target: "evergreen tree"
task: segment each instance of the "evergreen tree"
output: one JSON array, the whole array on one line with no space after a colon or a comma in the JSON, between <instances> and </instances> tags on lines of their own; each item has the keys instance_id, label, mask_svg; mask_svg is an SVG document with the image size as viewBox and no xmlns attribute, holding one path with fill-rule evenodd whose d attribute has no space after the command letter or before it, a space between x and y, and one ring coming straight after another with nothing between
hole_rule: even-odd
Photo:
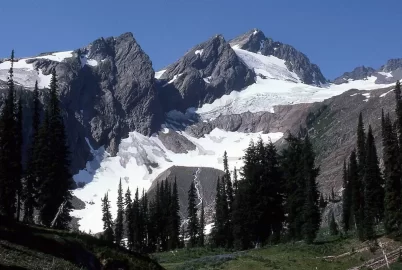
<instances>
[{"instance_id":1,"label":"evergreen tree","mask_svg":"<svg viewBox=\"0 0 402 270\"><path fill-rule=\"evenodd\" d=\"M52 158L46 158L48 163L42 168L43 178L41 182L39 198L40 206L40 214L41 220L44 225L49 226L51 222L59 211L60 206L64 206L58 218L55 226L60 229L64 229L68 227L69 222L71 221L70 212L72 208L71 201L72 196L70 191L73 183L69 168L69 150L67 144L67 138L65 133L65 129L59 103L57 91L57 82L56 71L53 69L50 87L50 98L47 110L47 114L44 125L48 125L45 128L48 134L40 134L46 136L47 142L42 138L42 143L47 144L46 148L40 150L44 156L46 154Z\"/></svg>"},{"instance_id":2,"label":"evergreen tree","mask_svg":"<svg viewBox=\"0 0 402 270\"><path fill-rule=\"evenodd\" d=\"M234 193L233 186L229 169L228 162L227 152L225 150L223 159L224 167L224 180L226 193L227 205L227 212L226 229L225 227L226 235L227 247L229 248L233 246L233 235L232 216L234 197Z\"/></svg>"},{"instance_id":3,"label":"evergreen tree","mask_svg":"<svg viewBox=\"0 0 402 270\"><path fill-rule=\"evenodd\" d=\"M234 193L234 195L237 190L238 188L238 176L236 167L235 166L233 173L233 181Z\"/></svg>"},{"instance_id":4,"label":"evergreen tree","mask_svg":"<svg viewBox=\"0 0 402 270\"><path fill-rule=\"evenodd\" d=\"M125 208L124 214L125 214L126 225L127 247L129 250L133 251L134 249L134 234L133 230L132 230L134 226L133 224L134 220L132 206L133 208L131 196L131 192L129 188L127 188L127 190L125 194L125 200L124 204Z\"/></svg>"},{"instance_id":5,"label":"evergreen tree","mask_svg":"<svg viewBox=\"0 0 402 270\"><path fill-rule=\"evenodd\" d=\"M123 232L123 219L124 211L123 192L122 188L121 177L120 180L118 188L117 208L117 215L115 227L115 238L116 244L120 245L122 244Z\"/></svg>"},{"instance_id":6,"label":"evergreen tree","mask_svg":"<svg viewBox=\"0 0 402 270\"><path fill-rule=\"evenodd\" d=\"M393 126L389 114L386 117L382 116L382 132L384 168L385 188L384 208L384 226L387 233L398 231L401 223L400 204L401 206L401 185L400 181L401 177L401 173L399 161L399 154L400 150L398 144L398 139L396 131Z\"/></svg>"},{"instance_id":7,"label":"evergreen tree","mask_svg":"<svg viewBox=\"0 0 402 270\"><path fill-rule=\"evenodd\" d=\"M14 130L15 137L15 141L16 147L14 152L15 170L14 181L16 182L17 192L17 220L19 221L20 219L22 199L23 194L22 193L22 178L23 174L22 157L23 135L22 133L23 125L23 113L21 95L20 95L17 102L16 106L15 117L15 132Z\"/></svg>"},{"instance_id":8,"label":"evergreen tree","mask_svg":"<svg viewBox=\"0 0 402 270\"><path fill-rule=\"evenodd\" d=\"M188 192L188 205L187 214L188 212L187 219L188 217L187 233L190 239L190 245L191 247L195 247L197 243L197 237L199 230L199 224L197 215L196 196L196 191L194 182L192 182L190 186L190 188Z\"/></svg>"},{"instance_id":9,"label":"evergreen tree","mask_svg":"<svg viewBox=\"0 0 402 270\"><path fill-rule=\"evenodd\" d=\"M37 177L37 170L35 161L38 159L37 155L37 151L34 151L36 147L40 123L40 106L38 84L36 80L35 87L33 93L33 105L32 114L31 143L30 147L28 151L28 159L27 172L25 176L25 180L23 193L24 203L24 222L31 223L33 222L33 218L34 208L36 207L37 191L35 187L37 187L36 181Z\"/></svg>"},{"instance_id":10,"label":"evergreen tree","mask_svg":"<svg viewBox=\"0 0 402 270\"><path fill-rule=\"evenodd\" d=\"M354 226L358 233L360 239L362 239L363 235L362 225L359 221L363 215L362 200L363 202L364 197L362 193L362 183L359 178L358 171L358 164L357 159L356 150L353 150L349 158L348 175L348 179L351 189L351 201L352 207L351 212L352 219L354 222Z\"/></svg>"},{"instance_id":11,"label":"evergreen tree","mask_svg":"<svg viewBox=\"0 0 402 270\"><path fill-rule=\"evenodd\" d=\"M2 111L0 119L0 198L0 215L3 215L8 218L14 218L17 210L16 207L16 198L19 185L15 175L17 174L16 167L15 151L17 146L14 133L16 125L15 112L15 93L13 75L14 51L12 51L10 60L11 64L8 76L8 93Z\"/></svg>"},{"instance_id":12,"label":"evergreen tree","mask_svg":"<svg viewBox=\"0 0 402 270\"><path fill-rule=\"evenodd\" d=\"M303 151L304 170L303 171L306 182L305 201L303 208L303 212L304 220L302 230L303 228L303 237L307 243L312 243L315 238L319 228L321 220L320 216L320 212L318 204L319 196L316 179L319 173L319 168L315 168L315 155L313 151L311 143L307 135L304 140Z\"/></svg>"},{"instance_id":13,"label":"evergreen tree","mask_svg":"<svg viewBox=\"0 0 402 270\"><path fill-rule=\"evenodd\" d=\"M225 246L225 226L224 213L225 203L223 200L221 192L222 191L221 186L222 185L219 177L218 177L216 190L215 205L214 223L214 227L212 231L212 241L217 247L221 247Z\"/></svg>"},{"instance_id":14,"label":"evergreen tree","mask_svg":"<svg viewBox=\"0 0 402 270\"><path fill-rule=\"evenodd\" d=\"M148 250L149 246L149 220L148 201L147 193L146 193L144 189L143 190L141 200L141 213L142 231L143 247L143 251L144 251Z\"/></svg>"},{"instance_id":15,"label":"evergreen tree","mask_svg":"<svg viewBox=\"0 0 402 270\"><path fill-rule=\"evenodd\" d=\"M369 126L366 145L366 161L363 181L364 183L364 202L365 200L364 208L364 239L373 239L375 235L374 228L377 219L379 218L383 211L383 194L381 173L379 168L379 164L377 156L376 148L372 131L371 126Z\"/></svg>"},{"instance_id":16,"label":"evergreen tree","mask_svg":"<svg viewBox=\"0 0 402 270\"><path fill-rule=\"evenodd\" d=\"M282 174L280 171L278 156L275 146L271 143L265 145L260 138L255 145L252 141L245 153L244 160L244 165L242 173L242 180L238 183L233 211L233 233L235 241L235 248L244 249L266 243L269 241L275 242L279 241L280 236L284 219L284 212L283 205L284 203Z\"/></svg>"},{"instance_id":17,"label":"evergreen tree","mask_svg":"<svg viewBox=\"0 0 402 270\"><path fill-rule=\"evenodd\" d=\"M271 238L271 242L275 243L279 241L281 232L283 228L283 222L285 221L284 200L284 192L283 188L284 184L283 179L283 175L280 170L279 157L276 148L272 142L271 142L265 146L265 156L262 157L266 161L264 177L266 177L265 184L265 191L262 195L266 205L265 212L260 222L261 222L260 228L267 227L271 227L271 232L264 231L261 235L263 242L266 242L270 236Z\"/></svg>"},{"instance_id":18,"label":"evergreen tree","mask_svg":"<svg viewBox=\"0 0 402 270\"><path fill-rule=\"evenodd\" d=\"M140 222L141 222L140 217L140 207L139 192L137 187L136 192L134 198L132 210L133 220L133 225L132 229L133 233L133 238L134 250L136 251L140 251L142 247L141 245L142 241L141 239Z\"/></svg>"},{"instance_id":19,"label":"evergreen tree","mask_svg":"<svg viewBox=\"0 0 402 270\"><path fill-rule=\"evenodd\" d=\"M228 211L231 212L234 199L234 194L233 187L232 183L229 169L228 162L227 152L225 150L223 158L224 168L224 174L225 172L224 179L226 187L225 189L226 189L228 204Z\"/></svg>"},{"instance_id":20,"label":"evergreen tree","mask_svg":"<svg viewBox=\"0 0 402 270\"><path fill-rule=\"evenodd\" d=\"M179 202L179 198L177 186L176 177L173 185L173 189L171 194L170 211L170 216L169 237L169 249L175 249L179 247L180 222L180 218L179 214L180 208Z\"/></svg>"},{"instance_id":21,"label":"evergreen tree","mask_svg":"<svg viewBox=\"0 0 402 270\"><path fill-rule=\"evenodd\" d=\"M395 110L397 119L396 121L397 123L397 127L398 143L399 147L402 147L402 107L401 88L400 82L399 79L396 83L394 92L395 94L396 106ZM402 160L402 151L400 151L399 161L400 160Z\"/></svg>"},{"instance_id":22,"label":"evergreen tree","mask_svg":"<svg viewBox=\"0 0 402 270\"><path fill-rule=\"evenodd\" d=\"M103 226L104 232L103 237L106 241L113 242L114 238L113 225L112 216L110 210L110 202L108 198L108 195L107 192L102 200L102 211L103 215L102 220L104 225Z\"/></svg>"},{"instance_id":23,"label":"evergreen tree","mask_svg":"<svg viewBox=\"0 0 402 270\"><path fill-rule=\"evenodd\" d=\"M360 113L359 116L357 131L357 172L358 178L356 181L356 187L359 187L359 190L356 190L356 194L358 191L360 195L356 196L356 199L359 198L359 202L355 206L355 220L357 225L359 238L364 240L364 222L365 218L364 213L365 215L364 207L365 209L364 183L364 179L366 155L366 136L363 122L362 113Z\"/></svg>"},{"instance_id":24,"label":"evergreen tree","mask_svg":"<svg viewBox=\"0 0 402 270\"><path fill-rule=\"evenodd\" d=\"M248 185L246 181L242 180L238 182L238 188L236 192L236 199L234 203L233 216L233 226L234 246L236 249L241 250L250 248L251 242L250 235L248 229L249 225L248 221L249 213L246 211L251 208L249 208L249 202L247 199ZM224 239L220 239L221 243L224 242Z\"/></svg>"},{"instance_id":25,"label":"evergreen tree","mask_svg":"<svg viewBox=\"0 0 402 270\"><path fill-rule=\"evenodd\" d=\"M285 186L285 208L287 216L286 221L288 229L287 234L290 239L298 240L302 240L302 226L304 221L303 212L303 207L305 203L306 193L306 183L303 170L304 166L303 157L303 143L301 139L290 134L286 139L287 147L283 150L282 155L281 165L284 176Z\"/></svg>"},{"instance_id":26,"label":"evergreen tree","mask_svg":"<svg viewBox=\"0 0 402 270\"><path fill-rule=\"evenodd\" d=\"M338 228L338 226L335 220L334 213L332 212L329 220L329 224L330 234L333 235L337 235L339 233Z\"/></svg>"},{"instance_id":27,"label":"evergreen tree","mask_svg":"<svg viewBox=\"0 0 402 270\"><path fill-rule=\"evenodd\" d=\"M201 247L204 247L205 243L205 222L204 207L204 203L202 200L201 207L200 219L199 226L199 234L198 232L199 241L198 245Z\"/></svg>"},{"instance_id":28,"label":"evergreen tree","mask_svg":"<svg viewBox=\"0 0 402 270\"><path fill-rule=\"evenodd\" d=\"M342 207L342 218L343 230L346 232L350 230L351 213L352 207L352 194L351 185L348 179L348 169L346 164L346 160L344 161L343 172L343 189L342 202L343 200Z\"/></svg>"}]
</instances>

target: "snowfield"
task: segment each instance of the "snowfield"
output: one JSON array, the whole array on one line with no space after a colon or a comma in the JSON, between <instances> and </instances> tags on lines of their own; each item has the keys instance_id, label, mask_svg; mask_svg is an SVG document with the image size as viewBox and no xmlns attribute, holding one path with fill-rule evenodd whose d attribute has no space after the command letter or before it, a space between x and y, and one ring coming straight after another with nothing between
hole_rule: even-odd
<instances>
[{"instance_id":1,"label":"snowfield","mask_svg":"<svg viewBox=\"0 0 402 270\"><path fill-rule=\"evenodd\" d=\"M116 157L112 157L102 149L96 150L90 148L95 158L87 164L86 168L73 177L75 181L89 183L82 188L74 190L73 194L86 203L86 208L82 210L74 210L71 214L79 219L79 229L87 232L90 231L94 233L101 232L103 227L102 221L101 200L105 193L109 192L112 213L115 215L117 208L115 203L117 199L117 188L121 177L124 191L129 187L132 192L137 188L147 190L158 175L173 165L195 167L209 167L223 169L222 157L225 149L228 153L230 168L242 166L242 157L251 140L256 140L260 137L267 143L270 139L274 142L282 137L283 133L270 133L272 134L228 132L215 128L210 134L198 139L192 137L184 132L179 132L196 145L196 150L183 154L174 153L166 148L159 139L157 135L147 137L135 132L131 132L128 138L123 140L119 147L119 151ZM164 132L168 132L165 127Z\"/></svg>"},{"instance_id":2,"label":"snowfield","mask_svg":"<svg viewBox=\"0 0 402 270\"><path fill-rule=\"evenodd\" d=\"M256 83L249 86L245 89L241 91L233 91L229 94L222 97L209 104L205 104L200 108L195 111L205 120L218 117L220 115L238 114L248 112L273 111L275 105L283 105L318 102L341 94L351 89L370 90L391 86L395 84L374 84L378 77L372 76L364 80L349 81L348 83L338 85L334 84L323 85L320 87L309 85L302 83L296 74L288 70L283 60L277 58L272 56L265 56L239 49L234 46L234 50L237 54L249 68L253 69L257 75Z\"/></svg>"},{"instance_id":3,"label":"snowfield","mask_svg":"<svg viewBox=\"0 0 402 270\"><path fill-rule=\"evenodd\" d=\"M295 82L299 82L301 81L297 74L293 72L289 71L285 64L285 61L274 56L265 56L261 54L257 54L250 52L246 50L238 49L234 48L234 50L237 54L249 68L253 69L258 76L260 74L270 79L290 81Z\"/></svg>"}]
</instances>

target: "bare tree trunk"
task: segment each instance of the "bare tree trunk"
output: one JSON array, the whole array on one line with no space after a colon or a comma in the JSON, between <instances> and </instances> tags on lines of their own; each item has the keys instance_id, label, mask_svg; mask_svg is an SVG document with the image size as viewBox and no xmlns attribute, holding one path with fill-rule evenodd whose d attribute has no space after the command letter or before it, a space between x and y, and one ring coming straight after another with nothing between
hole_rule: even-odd
<instances>
[{"instance_id":1,"label":"bare tree trunk","mask_svg":"<svg viewBox=\"0 0 402 270\"><path fill-rule=\"evenodd\" d=\"M57 213L56 214L52 222L51 223L51 228L53 228L56 223L57 219L62 212L64 208L65 204L66 206L67 201L64 201L60 206Z\"/></svg>"}]
</instances>

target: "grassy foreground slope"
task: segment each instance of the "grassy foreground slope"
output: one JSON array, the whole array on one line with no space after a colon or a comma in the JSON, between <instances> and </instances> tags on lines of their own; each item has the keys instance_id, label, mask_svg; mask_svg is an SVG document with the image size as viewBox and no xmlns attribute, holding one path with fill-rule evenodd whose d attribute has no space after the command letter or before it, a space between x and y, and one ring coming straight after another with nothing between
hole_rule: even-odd
<instances>
[{"instance_id":1,"label":"grassy foreground slope","mask_svg":"<svg viewBox=\"0 0 402 270\"><path fill-rule=\"evenodd\" d=\"M18 223L0 220L0 269L54 269L61 270L68 269L72 270L79 269L141 269L150 269L155 270L164 269L160 265L148 257L140 254L129 252L124 249L108 243L89 235L48 229L39 227L29 226Z\"/></svg>"},{"instance_id":2,"label":"grassy foreground slope","mask_svg":"<svg viewBox=\"0 0 402 270\"><path fill-rule=\"evenodd\" d=\"M264 248L232 253L227 251L217 250L205 248L203 249L183 249L175 252L157 253L153 255L156 260L168 270L211 269L236 270L251 269L260 270L272 270L276 269L287 270L318 269L332 270L359 269L386 269L380 267L383 263L379 260L383 259L382 250L377 244L368 242L362 243L356 239L350 238L344 239L336 237L328 237L328 240L318 241L312 245L308 245L302 242L281 244ZM382 243L384 248L384 252L389 253L396 250L400 247L401 243L385 238L379 238L377 243ZM398 263L392 264L392 269L402 269ZM379 266L379 268L372 266Z\"/></svg>"}]
</instances>

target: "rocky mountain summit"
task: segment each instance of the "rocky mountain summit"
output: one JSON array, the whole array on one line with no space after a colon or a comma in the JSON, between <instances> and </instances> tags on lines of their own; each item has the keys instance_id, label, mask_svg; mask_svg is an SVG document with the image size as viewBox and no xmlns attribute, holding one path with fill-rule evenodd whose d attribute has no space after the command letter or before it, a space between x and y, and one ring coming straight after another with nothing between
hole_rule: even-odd
<instances>
[{"instance_id":1,"label":"rocky mountain summit","mask_svg":"<svg viewBox=\"0 0 402 270\"><path fill-rule=\"evenodd\" d=\"M353 71L349 72L346 72L341 76L335 79L333 82L337 84L347 83L350 80L361 80L371 76L376 72L373 68L369 67L361 66L360 67L356 67Z\"/></svg>"},{"instance_id":2,"label":"rocky mountain summit","mask_svg":"<svg viewBox=\"0 0 402 270\"><path fill-rule=\"evenodd\" d=\"M289 70L296 73L304 83L319 86L327 82L317 65L311 63L307 56L300 52L290 45L275 41L271 38L267 38L262 31L255 29L244 34L229 41L232 47L234 47L256 53L260 53L265 56L274 56L286 61L285 63Z\"/></svg>"},{"instance_id":3,"label":"rocky mountain summit","mask_svg":"<svg viewBox=\"0 0 402 270\"><path fill-rule=\"evenodd\" d=\"M239 91L255 82L255 74L239 58L227 42L222 35L216 35L207 41L200 44L189 50L181 59L167 67L159 79L159 90L165 111L169 111L173 109L184 111L190 107L199 107L203 104L212 102L218 98L233 91Z\"/></svg>"}]
</instances>

